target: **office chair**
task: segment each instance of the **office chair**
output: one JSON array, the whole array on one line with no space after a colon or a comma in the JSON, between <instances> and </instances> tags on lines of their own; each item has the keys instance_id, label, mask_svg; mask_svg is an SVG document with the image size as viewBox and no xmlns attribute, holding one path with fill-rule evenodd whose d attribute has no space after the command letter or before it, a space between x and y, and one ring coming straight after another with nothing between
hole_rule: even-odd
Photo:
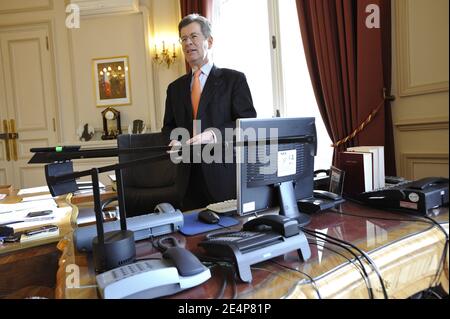
<instances>
[{"instance_id":1,"label":"office chair","mask_svg":"<svg viewBox=\"0 0 450 319\"><path fill-rule=\"evenodd\" d=\"M186 174L181 174L182 165L176 165L168 158L163 160L124 169L122 172L126 212L128 217L146 214L153 212L156 205L160 203L170 203L176 208L180 208L182 197L187 186L187 181ZM144 147L161 146L168 145L168 142L161 133L152 133L148 134L126 135L118 135L118 150ZM161 154L161 152L154 152L150 153L119 154L119 162L123 162Z\"/></svg>"}]
</instances>

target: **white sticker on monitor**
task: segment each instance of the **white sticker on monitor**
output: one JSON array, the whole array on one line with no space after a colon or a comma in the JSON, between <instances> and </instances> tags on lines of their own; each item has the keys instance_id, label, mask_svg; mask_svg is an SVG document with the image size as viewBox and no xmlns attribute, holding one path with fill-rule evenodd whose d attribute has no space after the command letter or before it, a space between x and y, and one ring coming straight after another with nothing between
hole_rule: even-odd
<instances>
[{"instance_id":1,"label":"white sticker on monitor","mask_svg":"<svg viewBox=\"0 0 450 319\"><path fill-rule=\"evenodd\" d=\"M279 151L278 154L278 167L277 176L279 177L283 177L293 175L297 174L296 173L296 150L289 150L287 151Z\"/></svg>"},{"instance_id":2,"label":"white sticker on monitor","mask_svg":"<svg viewBox=\"0 0 450 319\"><path fill-rule=\"evenodd\" d=\"M243 206L243 213L246 213L251 212L256 210L255 202L247 202L249 203L244 203Z\"/></svg>"}]
</instances>

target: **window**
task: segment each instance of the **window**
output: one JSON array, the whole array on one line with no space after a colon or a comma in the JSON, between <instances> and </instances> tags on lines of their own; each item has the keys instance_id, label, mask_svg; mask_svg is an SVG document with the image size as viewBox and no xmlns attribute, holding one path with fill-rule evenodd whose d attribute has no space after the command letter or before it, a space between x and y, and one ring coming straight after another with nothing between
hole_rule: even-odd
<instances>
[{"instance_id":1,"label":"window","mask_svg":"<svg viewBox=\"0 0 450 319\"><path fill-rule=\"evenodd\" d=\"M238 70L246 74L256 109L259 117L264 118L273 117L279 111L282 117L306 117L311 116L316 118L318 141L318 152L315 162L315 168L329 168L332 162L333 147L318 109L309 74L302 44L295 0L214 0L213 34L215 39L213 57L215 63L219 66Z\"/></svg>"}]
</instances>

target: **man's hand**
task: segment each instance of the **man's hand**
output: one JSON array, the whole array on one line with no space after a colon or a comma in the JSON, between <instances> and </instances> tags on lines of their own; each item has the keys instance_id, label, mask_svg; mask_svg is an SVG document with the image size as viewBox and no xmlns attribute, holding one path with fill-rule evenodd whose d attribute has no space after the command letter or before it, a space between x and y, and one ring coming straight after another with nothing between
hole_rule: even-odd
<instances>
[{"instance_id":1,"label":"man's hand","mask_svg":"<svg viewBox=\"0 0 450 319\"><path fill-rule=\"evenodd\" d=\"M179 151L181 147L182 143L177 140L172 140L168 146L172 148L171 149L170 151L167 151L167 153L174 153Z\"/></svg>"},{"instance_id":2,"label":"man's hand","mask_svg":"<svg viewBox=\"0 0 450 319\"><path fill-rule=\"evenodd\" d=\"M215 143L215 137L213 132L211 131L207 131L195 136L187 141L186 144L191 145L208 144Z\"/></svg>"}]
</instances>

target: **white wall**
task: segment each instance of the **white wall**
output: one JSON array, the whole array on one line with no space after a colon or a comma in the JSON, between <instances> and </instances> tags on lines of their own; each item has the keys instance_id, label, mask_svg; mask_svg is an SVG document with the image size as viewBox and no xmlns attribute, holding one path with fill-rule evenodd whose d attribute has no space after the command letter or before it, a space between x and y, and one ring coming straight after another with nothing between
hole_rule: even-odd
<instances>
[{"instance_id":1,"label":"white wall","mask_svg":"<svg viewBox=\"0 0 450 319\"><path fill-rule=\"evenodd\" d=\"M155 43L159 45L163 39L170 42L176 42L178 38L177 25L180 16L178 0L139 0L140 8L138 13L103 15L92 17L82 17L80 29L68 29L65 24L67 15L65 11L68 0L0 0L0 28L33 24L45 22L50 26L49 44L53 62L54 80L56 88L56 101L58 144L67 145L80 144L92 147L115 147L116 141L104 141L100 139L102 127L101 111L105 108L96 107L92 69L92 59L119 56L128 56L130 65L132 105L115 107L121 112L122 128L126 130L133 119L142 119L152 131L159 131L162 124L167 85L185 72L183 58L169 69L162 66L155 66L152 62L153 48ZM98 130L95 141L81 143L75 133L80 123L90 123ZM112 163L117 160L113 158L76 161L75 169L80 170ZM107 182L107 178L103 175L102 182ZM178 55L181 50L177 42Z\"/></svg>"},{"instance_id":2,"label":"white wall","mask_svg":"<svg viewBox=\"0 0 450 319\"><path fill-rule=\"evenodd\" d=\"M119 106L112 106L121 112L121 118L123 129L127 128L129 123L136 119L142 119L148 122L151 116L151 111L154 105L151 92L147 95L147 70L146 51L144 37L143 14L126 15L84 19L81 22L81 28L69 32L71 41L73 61L73 74L75 91L82 93L76 95L76 104L75 121L77 125L89 122L98 130L102 131L102 118L100 113L106 107L96 107L95 98L92 60L113 57L128 56L131 87L131 105Z\"/></svg>"},{"instance_id":3,"label":"white wall","mask_svg":"<svg viewBox=\"0 0 450 319\"><path fill-rule=\"evenodd\" d=\"M82 17L80 29L68 29L65 25L67 14L65 10L68 0L0 0L0 26L20 25L46 21L51 21L51 47L54 58L55 80L57 87L58 135L60 144L79 143L76 133L78 126L83 123L91 123L98 130L102 131L101 112L104 108L96 107L92 69L92 59L117 56L128 56L130 65L132 105L115 107L121 112L122 128L126 129L134 119L142 119L153 132L161 129L167 85L185 72L181 51L177 41L178 37L177 24L180 17L178 0L140 0L140 13ZM152 62L153 48L155 44L159 45L163 39L176 44L179 60L169 69L163 66L155 66ZM105 144L104 140L87 144Z\"/></svg>"}]
</instances>

